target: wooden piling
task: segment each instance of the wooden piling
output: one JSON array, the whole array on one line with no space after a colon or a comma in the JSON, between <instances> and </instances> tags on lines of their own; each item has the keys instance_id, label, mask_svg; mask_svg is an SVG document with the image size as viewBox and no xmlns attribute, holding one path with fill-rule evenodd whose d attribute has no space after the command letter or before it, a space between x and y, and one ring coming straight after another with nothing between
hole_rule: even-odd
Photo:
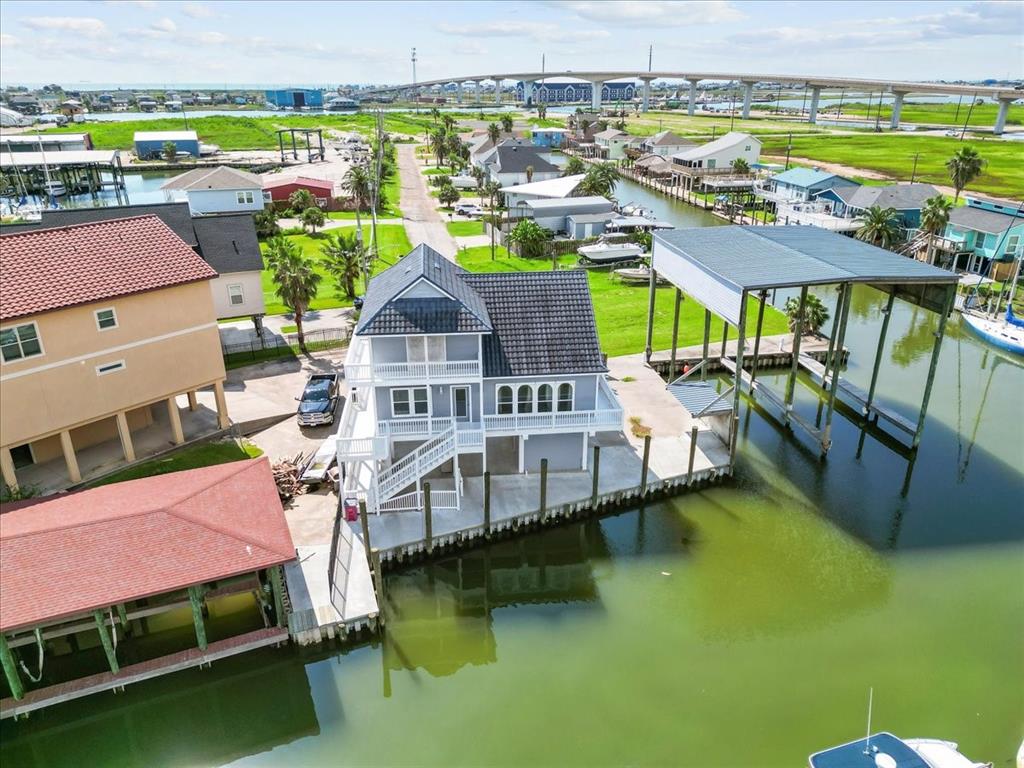
<instances>
[{"instance_id":1,"label":"wooden piling","mask_svg":"<svg viewBox=\"0 0 1024 768\"><path fill-rule=\"evenodd\" d=\"M97 628L106 657L112 673L116 675L119 671L119 665L116 657L116 653L109 634L106 629L104 616L101 610L98 609L93 611L94 620Z\"/></svg>"},{"instance_id":2,"label":"wooden piling","mask_svg":"<svg viewBox=\"0 0 1024 768\"><path fill-rule=\"evenodd\" d=\"M19 700L23 698L24 694L24 687L20 679L16 663L9 647L5 636L0 631L0 661L9 687L12 695L15 700Z\"/></svg>"},{"instance_id":3,"label":"wooden piling","mask_svg":"<svg viewBox=\"0 0 1024 768\"><path fill-rule=\"evenodd\" d=\"M595 445L593 451L591 508L596 511L598 498L599 486L600 460L600 446Z\"/></svg>"},{"instance_id":4,"label":"wooden piling","mask_svg":"<svg viewBox=\"0 0 1024 768\"><path fill-rule=\"evenodd\" d=\"M542 458L540 464L540 516L542 520L546 517L547 481L548 471L548 459Z\"/></svg>"},{"instance_id":5,"label":"wooden piling","mask_svg":"<svg viewBox=\"0 0 1024 768\"><path fill-rule=\"evenodd\" d=\"M491 533L491 476L489 471L484 471L484 488L483 507L484 519L483 530L485 537L489 538Z\"/></svg>"},{"instance_id":6,"label":"wooden piling","mask_svg":"<svg viewBox=\"0 0 1024 768\"><path fill-rule=\"evenodd\" d=\"M204 652L207 648L207 640L204 619L202 611L202 604L203 600L201 587L193 585L188 587L188 592L198 648Z\"/></svg>"},{"instance_id":7,"label":"wooden piling","mask_svg":"<svg viewBox=\"0 0 1024 768\"><path fill-rule=\"evenodd\" d=\"M370 538L368 524L367 506L365 500L359 500L359 510L364 547L368 559L371 553Z\"/></svg>"},{"instance_id":8,"label":"wooden piling","mask_svg":"<svg viewBox=\"0 0 1024 768\"><path fill-rule=\"evenodd\" d=\"M423 483L424 512L425 537L428 554L433 552L432 519L431 487L429 481Z\"/></svg>"},{"instance_id":9,"label":"wooden piling","mask_svg":"<svg viewBox=\"0 0 1024 768\"><path fill-rule=\"evenodd\" d=\"M691 484L692 480L696 449L697 444L698 428L697 426L692 426L690 433L690 444L688 460L687 481L687 485Z\"/></svg>"},{"instance_id":10,"label":"wooden piling","mask_svg":"<svg viewBox=\"0 0 1024 768\"><path fill-rule=\"evenodd\" d=\"M646 495L649 465L651 438L650 434L644 437L644 444L641 481L640 494L642 496Z\"/></svg>"}]
</instances>

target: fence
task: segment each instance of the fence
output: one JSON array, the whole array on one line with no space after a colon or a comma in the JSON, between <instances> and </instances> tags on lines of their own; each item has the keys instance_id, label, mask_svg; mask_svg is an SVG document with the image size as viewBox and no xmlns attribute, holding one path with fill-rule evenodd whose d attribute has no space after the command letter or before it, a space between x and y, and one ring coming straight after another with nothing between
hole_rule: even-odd
<instances>
[{"instance_id":1,"label":"fence","mask_svg":"<svg viewBox=\"0 0 1024 768\"><path fill-rule=\"evenodd\" d=\"M262 337L252 337L249 342L238 344L222 344L222 352L226 366L230 368L262 361L295 356L299 349L297 333L275 334L265 331ZM306 349L311 352L321 351L343 346L350 340L351 332L349 328L324 328L306 331L304 335Z\"/></svg>"}]
</instances>

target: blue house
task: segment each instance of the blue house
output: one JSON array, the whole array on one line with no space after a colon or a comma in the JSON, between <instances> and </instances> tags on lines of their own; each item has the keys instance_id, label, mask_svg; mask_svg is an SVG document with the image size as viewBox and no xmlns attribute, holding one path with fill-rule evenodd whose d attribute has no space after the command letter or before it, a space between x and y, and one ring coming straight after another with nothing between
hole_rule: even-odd
<instances>
[{"instance_id":1,"label":"blue house","mask_svg":"<svg viewBox=\"0 0 1024 768\"><path fill-rule=\"evenodd\" d=\"M814 199L830 203L832 215L842 218L856 218L862 216L867 209L876 206L884 209L893 208L897 213L900 225L908 231L920 227L921 209L927 199L940 193L933 185L914 183L912 184L895 184L876 186L836 186L814 195Z\"/></svg>"},{"instance_id":2,"label":"blue house","mask_svg":"<svg viewBox=\"0 0 1024 768\"><path fill-rule=\"evenodd\" d=\"M954 268L980 274L986 274L997 281L1012 276L1014 261L1024 250L1024 203L1010 203L978 197L968 197L965 205L953 209L942 240L937 245L942 251L952 255Z\"/></svg>"},{"instance_id":3,"label":"blue house","mask_svg":"<svg viewBox=\"0 0 1024 768\"><path fill-rule=\"evenodd\" d=\"M198 158L200 154L199 140L196 131L136 131L133 136L136 156L141 159L159 159L163 157L164 147L168 142L173 143L178 154L186 154Z\"/></svg>"},{"instance_id":4,"label":"blue house","mask_svg":"<svg viewBox=\"0 0 1024 768\"><path fill-rule=\"evenodd\" d=\"M306 107L319 109L324 107L323 90L294 88L290 89L265 90L265 99L267 103L283 108L299 109Z\"/></svg>"},{"instance_id":5,"label":"blue house","mask_svg":"<svg viewBox=\"0 0 1024 768\"><path fill-rule=\"evenodd\" d=\"M566 128L539 128L533 127L531 131L532 142L534 146L548 147L557 148L563 145L565 137L569 132Z\"/></svg>"},{"instance_id":6,"label":"blue house","mask_svg":"<svg viewBox=\"0 0 1024 768\"><path fill-rule=\"evenodd\" d=\"M815 169L801 168L797 167L776 175L769 180L768 191L775 194L773 198L777 201L787 201L800 202L807 201L819 193L835 188L856 188L860 186L858 182L835 174Z\"/></svg>"},{"instance_id":7,"label":"blue house","mask_svg":"<svg viewBox=\"0 0 1024 768\"><path fill-rule=\"evenodd\" d=\"M534 84L532 95L532 103L563 103L590 102L592 94L592 84L587 82L547 82ZM636 96L637 90L636 84L632 82L609 82L603 84L601 91L601 102L616 101L630 101ZM516 99L521 102L525 100L524 91L524 81L519 81L516 85Z\"/></svg>"}]
</instances>

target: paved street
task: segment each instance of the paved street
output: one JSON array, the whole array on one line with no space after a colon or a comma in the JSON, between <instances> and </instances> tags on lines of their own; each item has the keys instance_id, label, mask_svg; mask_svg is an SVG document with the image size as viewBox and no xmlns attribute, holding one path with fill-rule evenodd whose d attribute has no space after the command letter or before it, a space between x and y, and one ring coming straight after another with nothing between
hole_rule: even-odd
<instances>
[{"instance_id":1,"label":"paved street","mask_svg":"<svg viewBox=\"0 0 1024 768\"><path fill-rule=\"evenodd\" d=\"M397 160L401 178L400 206L405 218L406 231L410 242L414 247L421 243L425 243L448 258L454 260L458 247L455 240L448 232L445 219L437 208L437 202L429 193L425 179L420 171L420 164L415 154L416 144L397 144Z\"/></svg>"}]
</instances>

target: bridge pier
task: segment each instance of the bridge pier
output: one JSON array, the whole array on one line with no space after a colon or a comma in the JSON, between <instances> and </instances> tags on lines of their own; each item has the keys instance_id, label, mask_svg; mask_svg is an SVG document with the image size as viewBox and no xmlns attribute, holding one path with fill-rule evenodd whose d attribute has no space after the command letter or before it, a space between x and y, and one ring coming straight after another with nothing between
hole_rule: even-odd
<instances>
[{"instance_id":1,"label":"bridge pier","mask_svg":"<svg viewBox=\"0 0 1024 768\"><path fill-rule=\"evenodd\" d=\"M894 130L899 128L901 112L902 109L905 92L894 92L894 99L890 122L890 128Z\"/></svg>"},{"instance_id":2,"label":"bridge pier","mask_svg":"<svg viewBox=\"0 0 1024 768\"><path fill-rule=\"evenodd\" d=\"M495 89L495 96L494 100L496 104L501 104L501 96L502 80L497 77L493 78Z\"/></svg>"},{"instance_id":3,"label":"bridge pier","mask_svg":"<svg viewBox=\"0 0 1024 768\"><path fill-rule=\"evenodd\" d=\"M529 108L533 106L533 90L535 85L535 81L523 81L523 102L525 107Z\"/></svg>"},{"instance_id":4,"label":"bridge pier","mask_svg":"<svg viewBox=\"0 0 1024 768\"><path fill-rule=\"evenodd\" d=\"M604 82L602 81L591 81L592 87L592 92L591 107L594 112L599 112L601 108L601 92Z\"/></svg>"},{"instance_id":5,"label":"bridge pier","mask_svg":"<svg viewBox=\"0 0 1024 768\"><path fill-rule=\"evenodd\" d=\"M689 80L689 87L688 114L690 116L694 116L696 107L697 89L698 80Z\"/></svg>"},{"instance_id":6,"label":"bridge pier","mask_svg":"<svg viewBox=\"0 0 1024 768\"><path fill-rule=\"evenodd\" d=\"M811 88L811 98L808 121L812 124L816 124L819 101L821 91L820 87L816 86Z\"/></svg>"},{"instance_id":7,"label":"bridge pier","mask_svg":"<svg viewBox=\"0 0 1024 768\"><path fill-rule=\"evenodd\" d=\"M456 85L457 103L461 105L463 102L463 86L462 82L457 82Z\"/></svg>"},{"instance_id":8,"label":"bridge pier","mask_svg":"<svg viewBox=\"0 0 1024 768\"><path fill-rule=\"evenodd\" d=\"M481 101L481 80L474 80L474 100L478 105Z\"/></svg>"},{"instance_id":9,"label":"bridge pier","mask_svg":"<svg viewBox=\"0 0 1024 768\"><path fill-rule=\"evenodd\" d=\"M1013 100L1014 99L999 99L999 107L993 130L994 135L1001 135L1004 131L1009 107Z\"/></svg>"},{"instance_id":10,"label":"bridge pier","mask_svg":"<svg viewBox=\"0 0 1024 768\"><path fill-rule=\"evenodd\" d=\"M742 111L741 115L744 120L749 119L754 82L747 82L743 82L744 89Z\"/></svg>"},{"instance_id":11,"label":"bridge pier","mask_svg":"<svg viewBox=\"0 0 1024 768\"><path fill-rule=\"evenodd\" d=\"M642 82L642 102L641 111L645 113L649 111L650 93L650 88L651 80L648 78L641 78Z\"/></svg>"}]
</instances>

